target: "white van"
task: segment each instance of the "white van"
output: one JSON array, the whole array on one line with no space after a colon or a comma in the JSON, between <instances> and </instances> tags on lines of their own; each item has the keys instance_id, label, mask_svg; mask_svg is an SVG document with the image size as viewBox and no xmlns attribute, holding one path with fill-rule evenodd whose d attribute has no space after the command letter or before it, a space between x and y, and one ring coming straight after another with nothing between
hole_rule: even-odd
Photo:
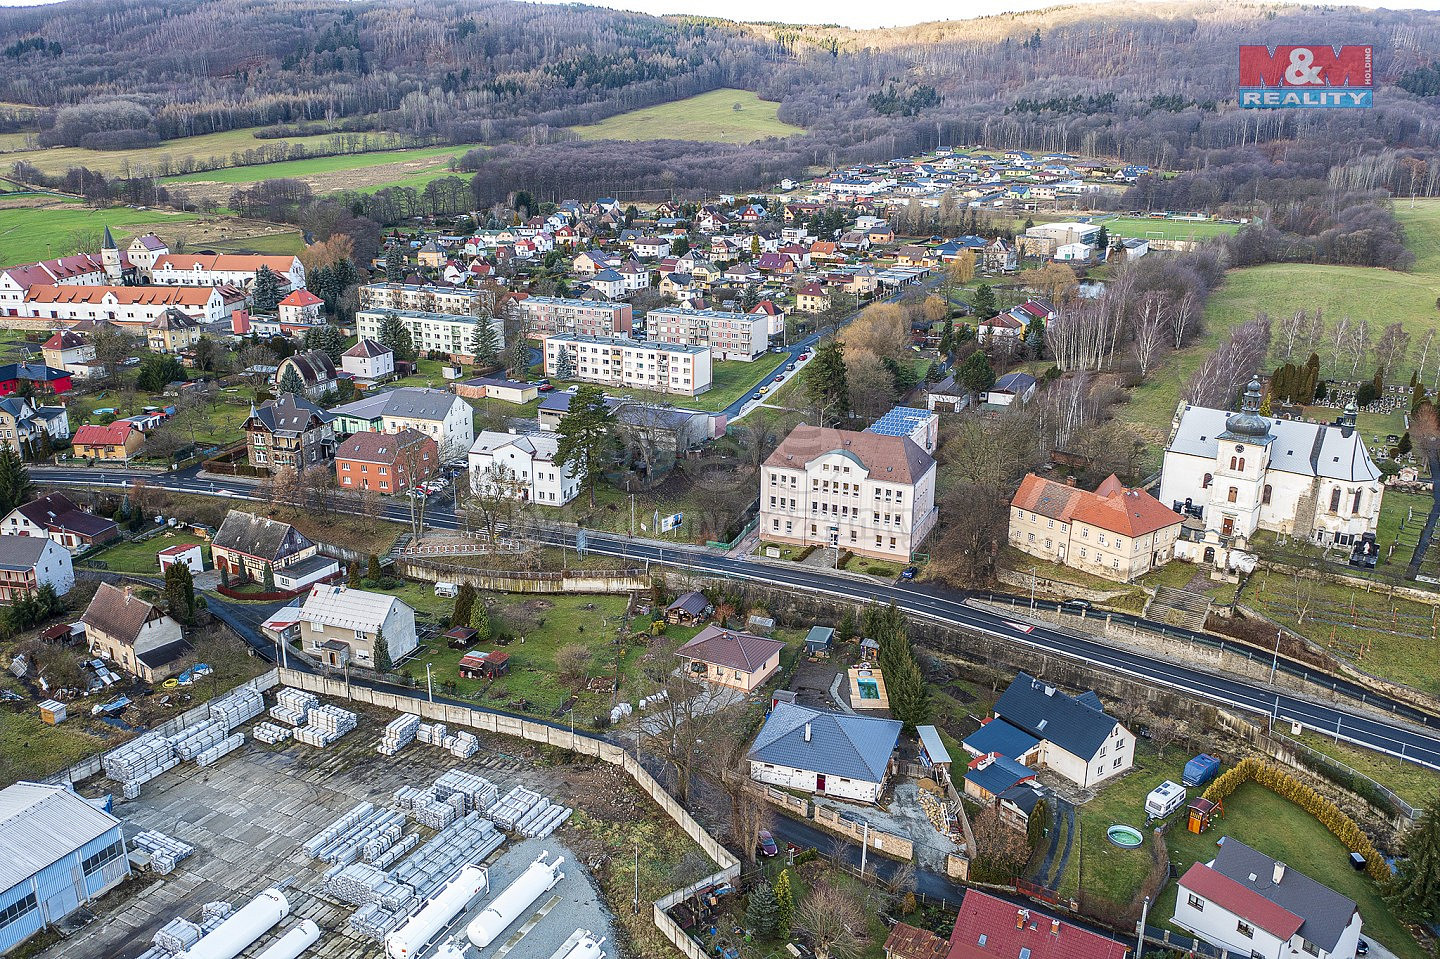
<instances>
[{"instance_id":1,"label":"white van","mask_svg":"<svg viewBox=\"0 0 1440 959\"><path fill-rule=\"evenodd\" d=\"M1167 780L1148 794L1145 805L1145 812L1151 819L1160 819L1166 817L1186 803L1187 793L1182 786L1172 781Z\"/></svg>"},{"instance_id":2,"label":"white van","mask_svg":"<svg viewBox=\"0 0 1440 959\"><path fill-rule=\"evenodd\" d=\"M438 597L443 597L452 598L458 595L458 587L455 583L441 582L437 582L434 587L434 595Z\"/></svg>"}]
</instances>

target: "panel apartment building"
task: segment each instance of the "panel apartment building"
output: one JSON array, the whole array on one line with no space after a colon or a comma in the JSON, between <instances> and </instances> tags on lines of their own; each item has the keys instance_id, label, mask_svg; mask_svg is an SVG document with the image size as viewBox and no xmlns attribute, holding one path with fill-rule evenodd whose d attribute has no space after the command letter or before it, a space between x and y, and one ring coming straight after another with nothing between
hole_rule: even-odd
<instances>
[{"instance_id":1,"label":"panel apartment building","mask_svg":"<svg viewBox=\"0 0 1440 959\"><path fill-rule=\"evenodd\" d=\"M474 357L471 352L474 332L479 321L475 316L405 310L386 309L382 310L362 310L355 315L358 337L379 341L381 326L387 314L392 314L399 318L408 331L417 350L423 353L433 351L447 354L455 361L468 361ZM488 317L502 343L504 338L503 319Z\"/></svg>"},{"instance_id":2,"label":"panel apartment building","mask_svg":"<svg viewBox=\"0 0 1440 959\"><path fill-rule=\"evenodd\" d=\"M529 335L575 334L591 336L628 336L631 332L633 313L631 304L591 300L542 296L530 296L522 300L514 301L511 306Z\"/></svg>"},{"instance_id":3,"label":"panel apartment building","mask_svg":"<svg viewBox=\"0 0 1440 959\"><path fill-rule=\"evenodd\" d=\"M659 309L646 314L646 334L650 339L663 343L708 347L717 361L736 360L751 361L767 352L769 338L769 316L746 313L711 310Z\"/></svg>"},{"instance_id":4,"label":"panel apartment building","mask_svg":"<svg viewBox=\"0 0 1440 959\"><path fill-rule=\"evenodd\" d=\"M546 376L556 377L561 351L569 350L573 361L574 379L609 386L622 386L692 396L707 391L711 386L711 352L707 347L632 340L624 338L557 334L543 338Z\"/></svg>"},{"instance_id":5,"label":"panel apartment building","mask_svg":"<svg viewBox=\"0 0 1440 959\"><path fill-rule=\"evenodd\" d=\"M473 316L482 304L486 304L490 295L488 291L426 284L409 284L394 282L383 282L359 286L358 294L361 310L381 310L452 314L459 316Z\"/></svg>"}]
</instances>

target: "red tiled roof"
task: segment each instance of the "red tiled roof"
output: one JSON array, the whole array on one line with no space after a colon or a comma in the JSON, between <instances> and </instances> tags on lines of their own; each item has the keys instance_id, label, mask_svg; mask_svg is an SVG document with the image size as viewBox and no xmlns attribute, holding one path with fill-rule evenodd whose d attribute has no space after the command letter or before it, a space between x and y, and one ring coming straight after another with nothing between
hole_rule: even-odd
<instances>
[{"instance_id":1,"label":"red tiled roof","mask_svg":"<svg viewBox=\"0 0 1440 959\"><path fill-rule=\"evenodd\" d=\"M117 421L106 426L87 424L80 426L73 438L73 445L97 446L123 445L135 429L134 424L127 421Z\"/></svg>"},{"instance_id":2,"label":"red tiled roof","mask_svg":"<svg viewBox=\"0 0 1440 959\"><path fill-rule=\"evenodd\" d=\"M946 941L928 930L922 929L900 922L892 928L884 944L884 954L891 959L944 959L948 948Z\"/></svg>"},{"instance_id":3,"label":"red tiled roof","mask_svg":"<svg viewBox=\"0 0 1440 959\"><path fill-rule=\"evenodd\" d=\"M1137 537L1181 523L1183 519L1144 491L1126 489L1113 474L1093 493L1048 480L1033 474L1027 474L1012 500L1013 507L1064 522L1084 522L1103 530L1126 536Z\"/></svg>"},{"instance_id":4,"label":"red tiled roof","mask_svg":"<svg viewBox=\"0 0 1440 959\"><path fill-rule=\"evenodd\" d=\"M304 288L294 291L278 302L280 306L306 307L322 303L322 299Z\"/></svg>"},{"instance_id":5,"label":"red tiled roof","mask_svg":"<svg viewBox=\"0 0 1440 959\"><path fill-rule=\"evenodd\" d=\"M1036 910L1023 908L972 889L966 892L949 941L948 959L1015 959L1027 949L1030 959L1124 959L1129 948L1119 942L1053 918Z\"/></svg>"},{"instance_id":6,"label":"red tiled roof","mask_svg":"<svg viewBox=\"0 0 1440 959\"><path fill-rule=\"evenodd\" d=\"M783 642L749 634L730 631L711 624L677 650L677 655L711 664L752 673L762 668L769 659L785 647Z\"/></svg>"},{"instance_id":7,"label":"red tiled roof","mask_svg":"<svg viewBox=\"0 0 1440 959\"><path fill-rule=\"evenodd\" d=\"M1303 924L1303 919L1280 906L1259 893L1220 873L1203 863L1195 863L1179 881L1180 887L1218 905L1223 909L1285 941L1289 941Z\"/></svg>"}]
</instances>

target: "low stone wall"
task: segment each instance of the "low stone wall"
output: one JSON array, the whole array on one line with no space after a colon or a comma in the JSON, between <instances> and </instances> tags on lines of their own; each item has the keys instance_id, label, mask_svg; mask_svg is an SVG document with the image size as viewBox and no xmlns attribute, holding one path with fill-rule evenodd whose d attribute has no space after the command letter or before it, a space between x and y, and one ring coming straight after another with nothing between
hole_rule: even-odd
<instances>
[{"instance_id":1,"label":"low stone wall","mask_svg":"<svg viewBox=\"0 0 1440 959\"><path fill-rule=\"evenodd\" d=\"M861 825L842 817L840 813L827 807L816 805L814 809L814 822L822 827L854 840L858 843L864 842L867 836L867 830ZM871 849L884 855L904 861L913 861L914 853L913 844L909 839L886 833L871 827L868 831L868 844Z\"/></svg>"},{"instance_id":2,"label":"low stone wall","mask_svg":"<svg viewBox=\"0 0 1440 959\"><path fill-rule=\"evenodd\" d=\"M1037 595L1051 595L1085 599L1094 602L1105 602L1125 595L1130 590L1118 585L1114 590L1104 590L1079 586L1071 583L1054 580L1043 576L1037 576L1034 580L1034 585ZM1028 572L1000 568L996 570L996 578L1000 583L1025 591L1030 591L1033 580Z\"/></svg>"},{"instance_id":3,"label":"low stone wall","mask_svg":"<svg viewBox=\"0 0 1440 959\"><path fill-rule=\"evenodd\" d=\"M471 585L477 589L503 592L625 594L651 588L651 577L639 572L574 570L557 573L551 572L499 571L475 569L457 565L435 563L406 558L397 558L393 571L406 578L427 582L447 582Z\"/></svg>"}]
</instances>

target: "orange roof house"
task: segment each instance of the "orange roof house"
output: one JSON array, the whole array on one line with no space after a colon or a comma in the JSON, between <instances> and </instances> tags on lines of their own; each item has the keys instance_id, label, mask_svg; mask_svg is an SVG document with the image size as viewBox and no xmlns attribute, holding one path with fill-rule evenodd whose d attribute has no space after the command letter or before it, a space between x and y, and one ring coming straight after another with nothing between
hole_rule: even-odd
<instances>
[{"instance_id":1,"label":"orange roof house","mask_svg":"<svg viewBox=\"0 0 1440 959\"><path fill-rule=\"evenodd\" d=\"M1115 475L1110 476L1091 492L1028 473L1011 501L1009 544L1025 553L1109 578L1128 581L1171 560L1175 546L1184 518L1142 490L1126 488Z\"/></svg>"}]
</instances>

